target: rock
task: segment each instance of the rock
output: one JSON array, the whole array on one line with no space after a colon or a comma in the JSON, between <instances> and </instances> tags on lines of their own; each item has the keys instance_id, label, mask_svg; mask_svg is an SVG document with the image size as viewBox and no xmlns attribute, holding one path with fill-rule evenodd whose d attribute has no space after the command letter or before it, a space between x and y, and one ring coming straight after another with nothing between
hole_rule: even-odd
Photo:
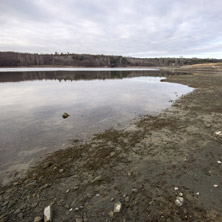
<instances>
[{"instance_id":1,"label":"rock","mask_svg":"<svg viewBox=\"0 0 222 222\"><path fill-rule=\"evenodd\" d=\"M184 199L184 198L179 196L179 197L176 198L175 203L177 206L181 207L183 205Z\"/></svg>"},{"instance_id":2,"label":"rock","mask_svg":"<svg viewBox=\"0 0 222 222\"><path fill-rule=\"evenodd\" d=\"M14 211L14 214L17 214L21 212L21 209L18 209Z\"/></svg>"},{"instance_id":3,"label":"rock","mask_svg":"<svg viewBox=\"0 0 222 222\"><path fill-rule=\"evenodd\" d=\"M34 180L34 182L29 183L24 187L28 188L32 188L38 185L37 184Z\"/></svg>"},{"instance_id":4,"label":"rock","mask_svg":"<svg viewBox=\"0 0 222 222\"><path fill-rule=\"evenodd\" d=\"M75 217L75 222L83 222L83 219L80 217Z\"/></svg>"},{"instance_id":5,"label":"rock","mask_svg":"<svg viewBox=\"0 0 222 222\"><path fill-rule=\"evenodd\" d=\"M178 187L174 187L174 190L178 190Z\"/></svg>"},{"instance_id":6,"label":"rock","mask_svg":"<svg viewBox=\"0 0 222 222\"><path fill-rule=\"evenodd\" d=\"M31 206L31 208L35 208L37 205L37 203L33 203Z\"/></svg>"},{"instance_id":7,"label":"rock","mask_svg":"<svg viewBox=\"0 0 222 222\"><path fill-rule=\"evenodd\" d=\"M18 185L19 183L18 182L14 182L13 185L14 186Z\"/></svg>"},{"instance_id":8,"label":"rock","mask_svg":"<svg viewBox=\"0 0 222 222\"><path fill-rule=\"evenodd\" d=\"M35 217L34 222L41 222L42 220L43 219L39 216L37 217Z\"/></svg>"},{"instance_id":9,"label":"rock","mask_svg":"<svg viewBox=\"0 0 222 222\"><path fill-rule=\"evenodd\" d=\"M59 173L63 173L64 171L64 169L60 169L59 172Z\"/></svg>"},{"instance_id":10,"label":"rock","mask_svg":"<svg viewBox=\"0 0 222 222\"><path fill-rule=\"evenodd\" d=\"M129 202L129 197L127 195L125 198L126 203L127 202Z\"/></svg>"},{"instance_id":11,"label":"rock","mask_svg":"<svg viewBox=\"0 0 222 222\"><path fill-rule=\"evenodd\" d=\"M132 193L136 193L137 191L137 189L132 189Z\"/></svg>"},{"instance_id":12,"label":"rock","mask_svg":"<svg viewBox=\"0 0 222 222\"><path fill-rule=\"evenodd\" d=\"M112 158L115 154L115 152L111 152L110 155Z\"/></svg>"},{"instance_id":13,"label":"rock","mask_svg":"<svg viewBox=\"0 0 222 222\"><path fill-rule=\"evenodd\" d=\"M67 191L66 189L66 193L69 193L70 190L68 189Z\"/></svg>"},{"instance_id":14,"label":"rock","mask_svg":"<svg viewBox=\"0 0 222 222\"><path fill-rule=\"evenodd\" d=\"M62 116L64 119L69 117L70 115L69 114L65 112Z\"/></svg>"},{"instance_id":15,"label":"rock","mask_svg":"<svg viewBox=\"0 0 222 222\"><path fill-rule=\"evenodd\" d=\"M43 190L47 188L48 186L49 188L49 184L46 184L42 186L41 185L40 190Z\"/></svg>"},{"instance_id":16,"label":"rock","mask_svg":"<svg viewBox=\"0 0 222 222\"><path fill-rule=\"evenodd\" d=\"M97 181L100 181L101 180L101 176L98 176L92 180L91 183L93 183Z\"/></svg>"},{"instance_id":17,"label":"rock","mask_svg":"<svg viewBox=\"0 0 222 222\"><path fill-rule=\"evenodd\" d=\"M21 214L18 214L18 217L22 220L24 216L23 213L19 213Z\"/></svg>"},{"instance_id":18,"label":"rock","mask_svg":"<svg viewBox=\"0 0 222 222\"><path fill-rule=\"evenodd\" d=\"M221 164L222 162L221 161L217 161L218 164Z\"/></svg>"},{"instance_id":19,"label":"rock","mask_svg":"<svg viewBox=\"0 0 222 222\"><path fill-rule=\"evenodd\" d=\"M48 206L44 209L44 222L48 222L52 221L52 209L50 205Z\"/></svg>"},{"instance_id":20,"label":"rock","mask_svg":"<svg viewBox=\"0 0 222 222\"><path fill-rule=\"evenodd\" d=\"M111 198L110 200L112 203L115 199L116 198Z\"/></svg>"},{"instance_id":21,"label":"rock","mask_svg":"<svg viewBox=\"0 0 222 222\"><path fill-rule=\"evenodd\" d=\"M76 186L72 189L77 190L80 188L77 186Z\"/></svg>"},{"instance_id":22,"label":"rock","mask_svg":"<svg viewBox=\"0 0 222 222\"><path fill-rule=\"evenodd\" d=\"M183 195L183 193L180 192L179 195L181 198Z\"/></svg>"},{"instance_id":23,"label":"rock","mask_svg":"<svg viewBox=\"0 0 222 222\"><path fill-rule=\"evenodd\" d=\"M215 188L219 186L216 184L213 185Z\"/></svg>"},{"instance_id":24,"label":"rock","mask_svg":"<svg viewBox=\"0 0 222 222\"><path fill-rule=\"evenodd\" d=\"M222 137L222 131L216 131L215 134L217 137Z\"/></svg>"},{"instance_id":25,"label":"rock","mask_svg":"<svg viewBox=\"0 0 222 222\"><path fill-rule=\"evenodd\" d=\"M114 204L114 208L113 212L115 213L119 213L121 210L122 204L119 202L118 202Z\"/></svg>"},{"instance_id":26,"label":"rock","mask_svg":"<svg viewBox=\"0 0 222 222\"><path fill-rule=\"evenodd\" d=\"M51 162L47 162L43 165L43 169L45 169L51 166L53 164Z\"/></svg>"},{"instance_id":27,"label":"rock","mask_svg":"<svg viewBox=\"0 0 222 222\"><path fill-rule=\"evenodd\" d=\"M111 217L115 216L114 215L114 212L112 211L111 211L107 214Z\"/></svg>"}]
</instances>

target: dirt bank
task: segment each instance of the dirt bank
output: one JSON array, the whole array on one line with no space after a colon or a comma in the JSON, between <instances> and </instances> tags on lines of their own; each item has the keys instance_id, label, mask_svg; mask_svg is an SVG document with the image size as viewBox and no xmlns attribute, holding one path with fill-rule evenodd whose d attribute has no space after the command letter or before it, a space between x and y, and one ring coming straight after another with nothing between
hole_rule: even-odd
<instances>
[{"instance_id":1,"label":"dirt bank","mask_svg":"<svg viewBox=\"0 0 222 222\"><path fill-rule=\"evenodd\" d=\"M30 171L26 177L0 189L0 221L33 221L36 216L42 217L44 208L51 204L53 211L53 221L87 221L91 222L118 221L165 221L169 222L192 221L222 221L222 136L214 134L222 129L222 73L219 69L215 72L205 69L206 70L188 75L173 75L168 77L166 81L186 84L195 88L194 92L177 100L171 109L157 116L146 116L125 130L109 130L95 136L93 140L88 143L80 143L76 142L76 146L56 152ZM114 204L121 202L121 209L119 213L114 213Z\"/></svg>"}]
</instances>

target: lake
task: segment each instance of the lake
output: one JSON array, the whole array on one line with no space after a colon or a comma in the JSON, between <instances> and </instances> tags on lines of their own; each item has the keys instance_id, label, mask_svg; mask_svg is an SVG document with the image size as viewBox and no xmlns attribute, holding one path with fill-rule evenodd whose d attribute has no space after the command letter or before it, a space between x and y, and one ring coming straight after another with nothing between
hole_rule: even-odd
<instances>
[{"instance_id":1,"label":"lake","mask_svg":"<svg viewBox=\"0 0 222 222\"><path fill-rule=\"evenodd\" d=\"M175 100L182 95L190 92L194 89L184 85L164 82L160 81L165 78L166 73L155 69L150 70L148 69L135 70L123 69L102 69L52 70L48 69L44 70L34 69L28 69L0 70L0 168L0 180L4 183L21 171L26 169L31 165L47 154L72 144L73 139L88 139L94 134L113 127L123 127L132 122L141 115L156 115L165 109L170 107ZM66 119L61 118L64 112L66 112L71 115Z\"/></svg>"}]
</instances>

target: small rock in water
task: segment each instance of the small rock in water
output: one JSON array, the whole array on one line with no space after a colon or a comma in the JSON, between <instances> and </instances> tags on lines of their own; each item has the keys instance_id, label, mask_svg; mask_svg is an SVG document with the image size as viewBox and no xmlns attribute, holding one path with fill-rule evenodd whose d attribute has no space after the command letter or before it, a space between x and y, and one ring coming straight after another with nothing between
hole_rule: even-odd
<instances>
[{"instance_id":1,"label":"small rock in water","mask_svg":"<svg viewBox=\"0 0 222 222\"><path fill-rule=\"evenodd\" d=\"M35 217L34 222L41 222L42 220L43 219L39 216L37 217Z\"/></svg>"},{"instance_id":2,"label":"small rock in water","mask_svg":"<svg viewBox=\"0 0 222 222\"><path fill-rule=\"evenodd\" d=\"M44 222L48 222L52 221L52 210L50 205L48 206L44 209Z\"/></svg>"},{"instance_id":3,"label":"small rock in water","mask_svg":"<svg viewBox=\"0 0 222 222\"><path fill-rule=\"evenodd\" d=\"M175 204L180 207L183 205L184 199L183 197L177 197L175 201Z\"/></svg>"},{"instance_id":4,"label":"small rock in water","mask_svg":"<svg viewBox=\"0 0 222 222\"><path fill-rule=\"evenodd\" d=\"M121 210L122 204L119 202L118 202L114 204L114 211L112 212L116 213L119 213Z\"/></svg>"},{"instance_id":5,"label":"small rock in water","mask_svg":"<svg viewBox=\"0 0 222 222\"><path fill-rule=\"evenodd\" d=\"M69 117L70 115L69 114L65 112L62 116L64 119Z\"/></svg>"}]
</instances>

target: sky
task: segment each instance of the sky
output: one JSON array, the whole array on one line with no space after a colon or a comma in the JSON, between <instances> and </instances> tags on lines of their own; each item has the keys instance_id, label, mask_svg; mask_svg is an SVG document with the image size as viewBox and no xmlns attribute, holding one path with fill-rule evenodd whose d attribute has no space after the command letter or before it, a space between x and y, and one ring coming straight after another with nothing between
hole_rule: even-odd
<instances>
[{"instance_id":1,"label":"sky","mask_svg":"<svg viewBox=\"0 0 222 222\"><path fill-rule=\"evenodd\" d=\"M119 55L137 57L182 57L217 58L222 58L222 0L0 0L0 51L11 51L37 53L52 53L56 52L63 53L80 53L114 55Z\"/></svg>"}]
</instances>

